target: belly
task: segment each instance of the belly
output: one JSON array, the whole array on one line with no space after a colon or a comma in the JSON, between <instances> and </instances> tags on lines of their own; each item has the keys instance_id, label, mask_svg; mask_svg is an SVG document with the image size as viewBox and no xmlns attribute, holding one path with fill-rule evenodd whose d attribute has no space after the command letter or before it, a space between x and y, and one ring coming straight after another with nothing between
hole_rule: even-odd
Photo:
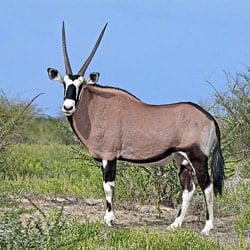
<instances>
[{"instance_id":1,"label":"belly","mask_svg":"<svg viewBox=\"0 0 250 250\"><path fill-rule=\"evenodd\" d=\"M149 157L141 157L143 156L138 157L134 157L134 155L122 155L117 159L120 160L125 161L141 165L154 166L163 166L167 164L173 160L175 156L175 149L169 149L157 155L152 155Z\"/></svg>"}]
</instances>

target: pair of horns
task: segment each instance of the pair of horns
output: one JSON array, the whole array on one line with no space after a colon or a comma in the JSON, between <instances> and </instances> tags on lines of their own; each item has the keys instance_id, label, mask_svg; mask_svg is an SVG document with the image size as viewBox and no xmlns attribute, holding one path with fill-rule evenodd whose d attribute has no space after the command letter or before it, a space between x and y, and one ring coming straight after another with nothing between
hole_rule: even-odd
<instances>
[{"instance_id":1,"label":"pair of horns","mask_svg":"<svg viewBox=\"0 0 250 250\"><path fill-rule=\"evenodd\" d=\"M84 76L85 72L93 57L100 43L104 33L107 26L107 22L100 34L90 54L86 60L77 74L77 75L82 76ZM67 74L73 75L67 51L66 43L65 30L64 23L63 21L62 28L62 42L64 61L65 65L66 73Z\"/></svg>"}]
</instances>

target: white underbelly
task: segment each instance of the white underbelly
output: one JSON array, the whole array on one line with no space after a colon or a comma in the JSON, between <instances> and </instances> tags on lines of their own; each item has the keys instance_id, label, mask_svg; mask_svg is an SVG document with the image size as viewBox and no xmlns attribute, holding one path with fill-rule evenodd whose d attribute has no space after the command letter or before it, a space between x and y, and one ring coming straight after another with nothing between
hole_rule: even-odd
<instances>
[{"instance_id":1,"label":"white underbelly","mask_svg":"<svg viewBox=\"0 0 250 250\"><path fill-rule=\"evenodd\" d=\"M175 156L175 153L170 154L172 155L167 156L167 157L155 162L153 162L141 164L139 165L153 166L155 167L164 166L174 160Z\"/></svg>"}]
</instances>

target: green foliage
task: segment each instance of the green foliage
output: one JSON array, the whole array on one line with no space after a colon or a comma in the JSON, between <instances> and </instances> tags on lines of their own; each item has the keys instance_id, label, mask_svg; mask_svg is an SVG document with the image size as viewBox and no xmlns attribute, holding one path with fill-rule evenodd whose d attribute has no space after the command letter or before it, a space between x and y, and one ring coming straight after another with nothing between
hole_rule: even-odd
<instances>
[{"instance_id":1,"label":"green foliage","mask_svg":"<svg viewBox=\"0 0 250 250\"><path fill-rule=\"evenodd\" d=\"M26 130L30 122L33 118L38 113L38 109L32 104L41 94L36 96L29 102L17 101L15 102L8 99L2 91L0 94L0 157L3 156L6 150L11 145L22 141L23 137L22 138L22 133Z\"/></svg>"},{"instance_id":2,"label":"green foliage","mask_svg":"<svg viewBox=\"0 0 250 250\"><path fill-rule=\"evenodd\" d=\"M0 248L3 249L57 249L63 245L67 245L68 235L73 236L71 231L73 226L62 219L62 211L51 211L50 214L46 215L40 210L39 210L41 217L35 217L31 216L27 221L21 221L20 216L21 215L20 211L12 212L1 212L0 215L1 220L0 223Z\"/></svg>"},{"instance_id":3,"label":"green foliage","mask_svg":"<svg viewBox=\"0 0 250 250\"><path fill-rule=\"evenodd\" d=\"M179 229L171 231L167 234L159 234L145 227L143 230L137 231L133 229L127 230L119 230L111 231L107 233L106 238L103 245L97 245L96 247L99 249L160 249L164 250L171 249L219 249L223 249L223 248L209 240L204 239L200 236L192 231L187 229L185 230Z\"/></svg>"},{"instance_id":4,"label":"green foliage","mask_svg":"<svg viewBox=\"0 0 250 250\"><path fill-rule=\"evenodd\" d=\"M10 100L2 91L0 94L0 156L4 154L5 150L10 146L17 143L31 143L46 144L50 143L69 144L76 143L76 138L71 131L68 124L64 118L56 118L43 117L40 111L33 103L41 94L37 95L30 101L22 101L18 99Z\"/></svg>"},{"instance_id":5,"label":"green foliage","mask_svg":"<svg viewBox=\"0 0 250 250\"><path fill-rule=\"evenodd\" d=\"M118 164L117 173L116 190L117 188L116 196L119 201L132 201L136 200L145 203L154 203L158 208L160 204L164 204L171 207L175 207L179 201L179 197L181 192L178 177L177 168L174 164L170 164L164 167L155 168L149 167L140 166L140 167L125 163L126 162L122 162ZM122 191L126 188L126 192Z\"/></svg>"},{"instance_id":6,"label":"green foliage","mask_svg":"<svg viewBox=\"0 0 250 250\"><path fill-rule=\"evenodd\" d=\"M238 236L239 240L239 248L244 249L246 242L245 236L246 236L250 229L250 186L248 181L241 180L238 184L236 184L229 188L226 188L221 198L216 200L216 211L219 216L228 216L232 215L236 217L234 228Z\"/></svg>"},{"instance_id":7,"label":"green foliage","mask_svg":"<svg viewBox=\"0 0 250 250\"><path fill-rule=\"evenodd\" d=\"M250 208L248 207L249 208L242 212L236 221L234 228L238 235L239 239L239 247L244 250L245 244L246 237L245 236L246 232L250 230Z\"/></svg>"},{"instance_id":8,"label":"green foliage","mask_svg":"<svg viewBox=\"0 0 250 250\"><path fill-rule=\"evenodd\" d=\"M64 119L63 118L59 118L55 119L56 118L44 117L40 116L35 118L34 118L30 124L29 125L29 129L25 130L24 134L23 135L24 140L23 142L31 144L51 144L49 143L55 144L55 143L68 145L74 143L75 141L73 134L70 130L68 122Z\"/></svg>"},{"instance_id":9,"label":"green foliage","mask_svg":"<svg viewBox=\"0 0 250 250\"><path fill-rule=\"evenodd\" d=\"M222 216L238 214L243 211L246 211L250 206L250 187L249 183L242 181L239 183L229 188L226 188L221 198L216 200L217 207L217 211L221 217Z\"/></svg>"},{"instance_id":10,"label":"green foliage","mask_svg":"<svg viewBox=\"0 0 250 250\"><path fill-rule=\"evenodd\" d=\"M235 76L226 73L227 81L227 90L223 92L218 92L215 88L215 99L213 109L214 113L217 114L217 118L219 122L221 128L222 134L222 144L224 156L226 160L226 163L235 163L233 168L233 164L226 164L226 170L229 174L229 177L235 171L236 167L240 167L242 174L249 176L250 170L249 164L250 160L249 156L250 148L250 79L248 74L236 73Z\"/></svg>"},{"instance_id":11,"label":"green foliage","mask_svg":"<svg viewBox=\"0 0 250 250\"><path fill-rule=\"evenodd\" d=\"M42 145L36 144L31 145L27 144L17 144L9 149L5 160L0 169L0 175L5 182L5 185L1 187L2 191L23 192L38 194L46 194L67 196L86 197L98 198L102 197L102 179L100 170L98 165L95 164L84 152L85 162L75 153L77 146L70 146L55 144Z\"/></svg>"},{"instance_id":12,"label":"green foliage","mask_svg":"<svg viewBox=\"0 0 250 250\"><path fill-rule=\"evenodd\" d=\"M63 208L59 211L51 211L46 214L34 203L30 200L34 207L35 211L39 211L40 216L35 216L30 213L30 219L26 220L21 219L23 212L27 213L27 211L4 212L0 212L0 248L3 249L129 249L172 249L170 250L179 249L223 249L221 246L207 239L203 238L193 231L189 229L184 230L180 229L166 233L168 234L160 234L146 227L140 231L133 229L111 229L99 223L89 223L81 224L73 220L65 220L62 215Z\"/></svg>"}]
</instances>

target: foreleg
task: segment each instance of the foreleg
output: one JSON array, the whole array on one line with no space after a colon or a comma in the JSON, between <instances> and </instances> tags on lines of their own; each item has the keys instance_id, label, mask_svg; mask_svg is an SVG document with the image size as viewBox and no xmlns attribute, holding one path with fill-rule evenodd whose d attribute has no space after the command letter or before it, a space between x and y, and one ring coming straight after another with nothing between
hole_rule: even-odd
<instances>
[{"instance_id":1,"label":"foreleg","mask_svg":"<svg viewBox=\"0 0 250 250\"><path fill-rule=\"evenodd\" d=\"M113 222L115 218L114 213L114 193L115 187L116 167L116 160L111 161L103 160L102 163L103 182L103 186L106 200L106 212L104 217L104 221L108 226L112 226L112 222Z\"/></svg>"}]
</instances>

